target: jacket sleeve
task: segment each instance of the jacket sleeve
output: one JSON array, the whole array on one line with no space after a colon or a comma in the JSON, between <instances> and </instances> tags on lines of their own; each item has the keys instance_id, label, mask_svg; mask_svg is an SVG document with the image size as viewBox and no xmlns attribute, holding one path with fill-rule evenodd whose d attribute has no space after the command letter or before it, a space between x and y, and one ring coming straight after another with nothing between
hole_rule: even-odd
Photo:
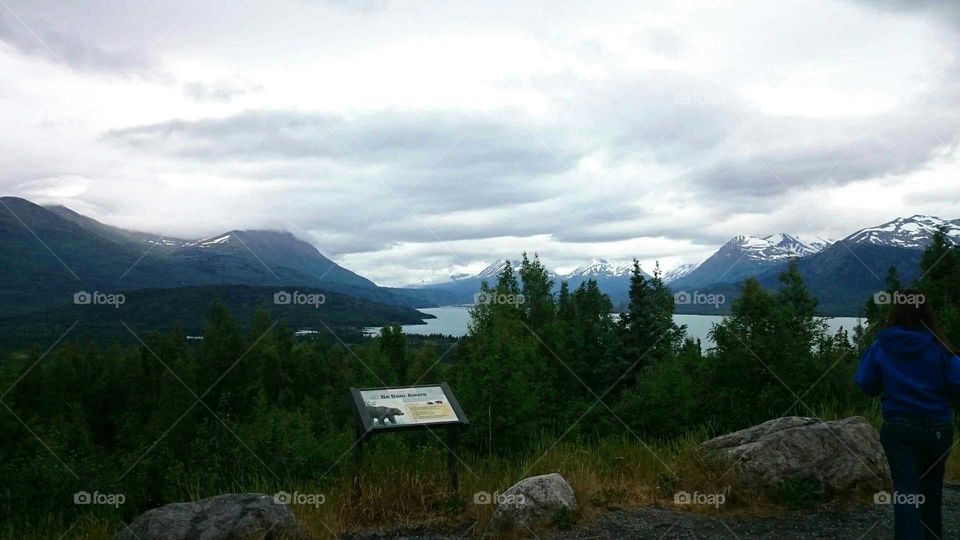
<instances>
[{"instance_id":1,"label":"jacket sleeve","mask_svg":"<svg viewBox=\"0 0 960 540\"><path fill-rule=\"evenodd\" d=\"M875 397L880 395L883 391L883 385L881 367L878 357L880 353L878 344L874 343L864 354L854 377L854 381L861 390L869 396Z\"/></svg>"},{"instance_id":2,"label":"jacket sleeve","mask_svg":"<svg viewBox=\"0 0 960 540\"><path fill-rule=\"evenodd\" d=\"M960 357L947 351L944 355L944 363L943 368L946 387L949 394L954 398L960 397Z\"/></svg>"}]
</instances>

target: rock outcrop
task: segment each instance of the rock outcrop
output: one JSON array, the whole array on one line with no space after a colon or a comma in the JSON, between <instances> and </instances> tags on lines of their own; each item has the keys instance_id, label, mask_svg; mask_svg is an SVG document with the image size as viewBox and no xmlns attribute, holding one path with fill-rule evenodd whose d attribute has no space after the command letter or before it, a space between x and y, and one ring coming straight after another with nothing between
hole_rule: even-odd
<instances>
[{"instance_id":1,"label":"rock outcrop","mask_svg":"<svg viewBox=\"0 0 960 540\"><path fill-rule=\"evenodd\" d=\"M562 513L575 511L577 505L573 489L559 473L552 473L523 479L498 496L497 506L490 524L490 532L496 533L516 529L520 529L553 523Z\"/></svg>"},{"instance_id":2,"label":"rock outcrop","mask_svg":"<svg viewBox=\"0 0 960 540\"><path fill-rule=\"evenodd\" d=\"M228 494L186 503L174 503L150 510L135 518L132 523L117 534L116 540L298 540L309 538L288 506L276 502L272 496L252 494Z\"/></svg>"},{"instance_id":3,"label":"rock outcrop","mask_svg":"<svg viewBox=\"0 0 960 540\"><path fill-rule=\"evenodd\" d=\"M890 485L889 469L875 428L862 417L852 417L837 421L828 421L807 417L783 417L712 439L702 444L701 449L720 453L734 460L741 480L746 486L761 489L774 488L786 479L816 479L826 494L834 494L859 489L878 491Z\"/></svg>"}]
</instances>

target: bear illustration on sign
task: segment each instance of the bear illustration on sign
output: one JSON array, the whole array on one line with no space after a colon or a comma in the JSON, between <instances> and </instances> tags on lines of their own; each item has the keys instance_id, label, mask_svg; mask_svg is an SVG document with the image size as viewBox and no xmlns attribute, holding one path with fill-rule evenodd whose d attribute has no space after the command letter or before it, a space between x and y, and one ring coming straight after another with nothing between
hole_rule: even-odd
<instances>
[{"instance_id":1,"label":"bear illustration on sign","mask_svg":"<svg viewBox=\"0 0 960 540\"><path fill-rule=\"evenodd\" d=\"M370 418L374 424L387 425L387 423L398 424L396 416L404 416L404 414L401 410L392 407L374 406L367 406L367 411Z\"/></svg>"}]
</instances>

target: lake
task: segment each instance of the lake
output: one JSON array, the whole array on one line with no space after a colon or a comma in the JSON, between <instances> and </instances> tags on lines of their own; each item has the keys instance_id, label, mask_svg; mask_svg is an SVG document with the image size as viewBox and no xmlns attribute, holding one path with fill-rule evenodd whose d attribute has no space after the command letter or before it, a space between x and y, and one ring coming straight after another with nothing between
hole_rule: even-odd
<instances>
[{"instance_id":1,"label":"lake","mask_svg":"<svg viewBox=\"0 0 960 540\"><path fill-rule=\"evenodd\" d=\"M424 320L426 324L402 326L404 333L421 335L438 334L450 335L458 337L466 334L469 321L469 306L446 306L434 308L422 308L418 310L424 313L433 315L437 318ZM674 315L674 321L679 325L685 325L687 329L687 335L692 338L701 340L705 348L713 345L708 336L713 324L722 320L723 316L707 315ZM850 332L862 319L854 317L833 317L826 320L831 333L836 332L840 327ZM377 328L369 328L364 331L375 335L380 329Z\"/></svg>"}]
</instances>

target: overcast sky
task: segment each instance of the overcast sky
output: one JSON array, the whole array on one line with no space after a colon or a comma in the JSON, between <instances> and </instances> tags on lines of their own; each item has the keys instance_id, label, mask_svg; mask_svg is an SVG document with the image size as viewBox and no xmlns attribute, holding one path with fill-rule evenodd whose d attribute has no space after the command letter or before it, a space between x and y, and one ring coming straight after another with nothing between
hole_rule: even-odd
<instances>
[{"instance_id":1,"label":"overcast sky","mask_svg":"<svg viewBox=\"0 0 960 540\"><path fill-rule=\"evenodd\" d=\"M193 239L236 228L288 229L347 267L385 285L401 285L481 268L496 259L537 251L548 267L565 271L594 256L623 261L637 256L648 269L657 258L665 268L702 260L733 235L790 232L836 239L857 229L917 213L960 218L960 6L952 1L783 0L686 2L407 2L384 0L149 0L70 1L0 0L0 192L47 204L62 204L112 225Z\"/></svg>"}]
</instances>

